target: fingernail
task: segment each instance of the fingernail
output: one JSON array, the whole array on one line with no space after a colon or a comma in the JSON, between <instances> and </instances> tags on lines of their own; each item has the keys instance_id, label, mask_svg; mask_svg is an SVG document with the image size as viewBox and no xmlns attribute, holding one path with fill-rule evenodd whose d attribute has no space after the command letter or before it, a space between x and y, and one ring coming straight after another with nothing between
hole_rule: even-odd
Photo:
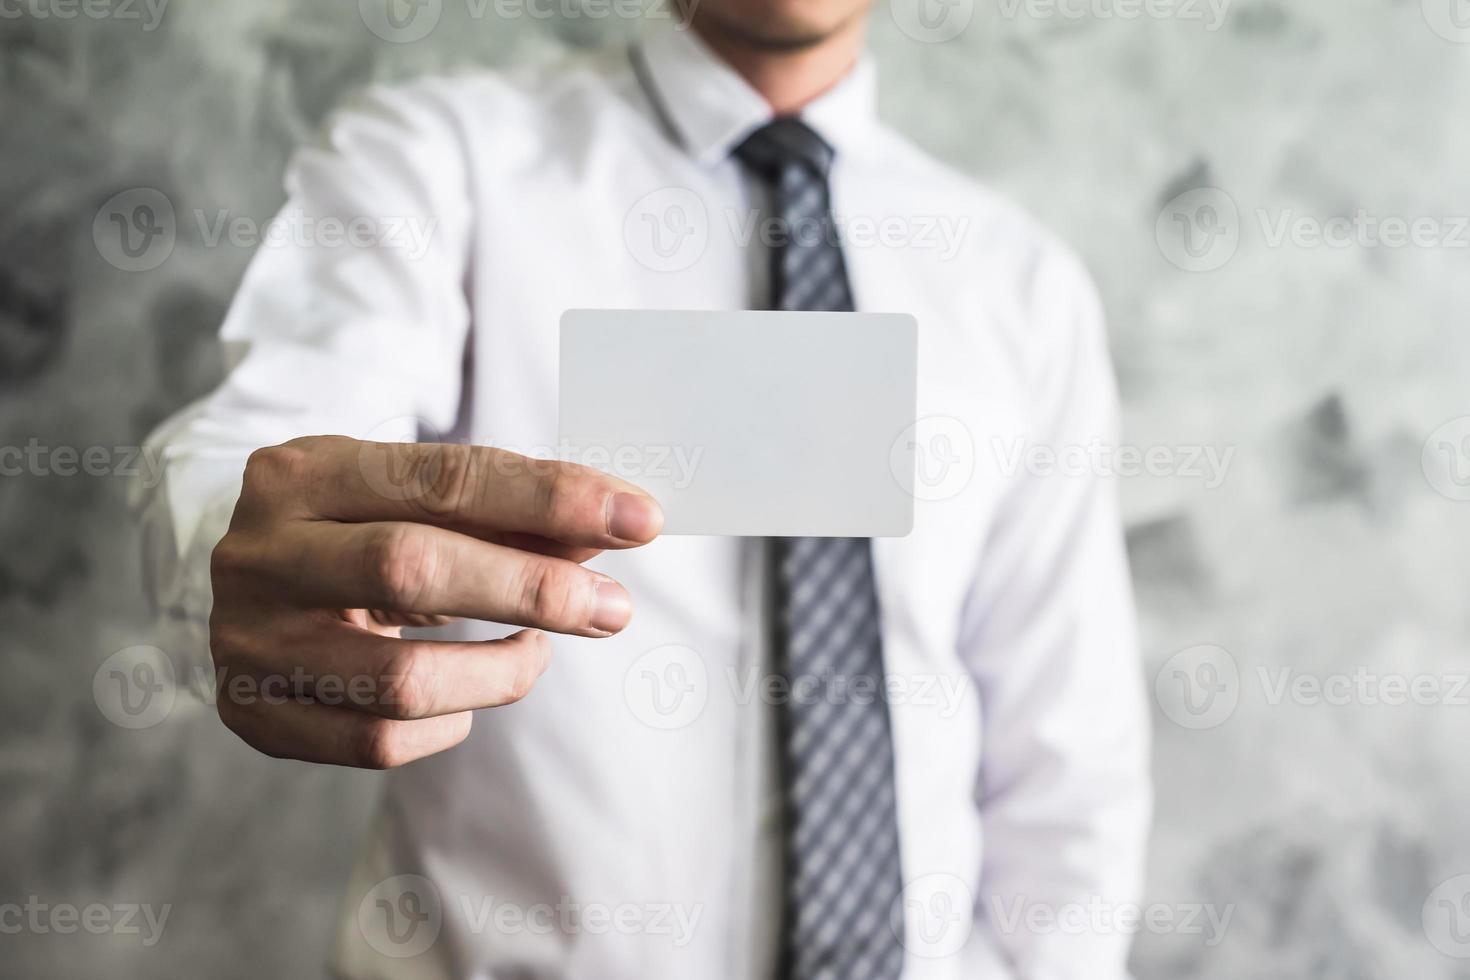
<instances>
[{"instance_id":1,"label":"fingernail","mask_svg":"<svg viewBox=\"0 0 1470 980\"><path fill-rule=\"evenodd\" d=\"M620 584L610 579L600 578L595 581L593 609L590 624L591 629L600 633L610 635L619 631L627 625L632 615L632 602L629 594Z\"/></svg>"},{"instance_id":2,"label":"fingernail","mask_svg":"<svg viewBox=\"0 0 1470 980\"><path fill-rule=\"evenodd\" d=\"M617 493L610 497L607 513L608 533L613 537L624 541L643 542L650 541L658 535L663 523L661 508L651 497L633 493Z\"/></svg>"}]
</instances>

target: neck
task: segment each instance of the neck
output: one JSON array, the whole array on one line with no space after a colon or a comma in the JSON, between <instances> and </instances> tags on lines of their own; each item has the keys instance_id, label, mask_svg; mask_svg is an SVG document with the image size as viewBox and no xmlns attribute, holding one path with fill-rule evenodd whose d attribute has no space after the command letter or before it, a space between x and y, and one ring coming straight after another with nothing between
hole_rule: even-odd
<instances>
[{"instance_id":1,"label":"neck","mask_svg":"<svg viewBox=\"0 0 1470 980\"><path fill-rule=\"evenodd\" d=\"M820 39L805 45L788 47L763 43L723 28L709 19L695 16L693 26L700 39L737 72L764 98L776 116L793 115L837 84L855 65L861 53L865 26L863 18L857 18Z\"/></svg>"}]
</instances>

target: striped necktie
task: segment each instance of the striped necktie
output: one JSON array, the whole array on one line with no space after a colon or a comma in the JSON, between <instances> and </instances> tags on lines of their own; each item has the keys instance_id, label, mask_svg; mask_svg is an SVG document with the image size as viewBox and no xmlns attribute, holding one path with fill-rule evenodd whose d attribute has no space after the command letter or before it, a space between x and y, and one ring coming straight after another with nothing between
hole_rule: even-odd
<instances>
[{"instance_id":1,"label":"striped necktie","mask_svg":"<svg viewBox=\"0 0 1470 980\"><path fill-rule=\"evenodd\" d=\"M899 977L903 962L902 926L894 911L902 888L894 780L894 759L884 681L879 609L868 539L798 538L776 540L778 667L790 685L779 718L785 810L784 886L785 904L782 931L782 976L788 980L862 980ZM758 130L737 148L734 155L770 190L772 209L782 233L770 256L774 307L790 311L853 311L853 298L831 212L828 176L835 152L801 120L783 117Z\"/></svg>"}]
</instances>

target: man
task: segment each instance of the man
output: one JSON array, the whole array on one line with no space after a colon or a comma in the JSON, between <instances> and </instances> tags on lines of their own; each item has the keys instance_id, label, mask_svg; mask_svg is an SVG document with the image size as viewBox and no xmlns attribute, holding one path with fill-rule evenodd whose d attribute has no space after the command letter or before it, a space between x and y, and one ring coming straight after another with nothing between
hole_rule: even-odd
<instances>
[{"instance_id":1,"label":"man","mask_svg":"<svg viewBox=\"0 0 1470 980\"><path fill-rule=\"evenodd\" d=\"M1114 488L1103 476L1049 475L1025 454L1111 441L1117 412L1098 302L1078 261L1020 213L925 157L875 120L873 68L863 54L864 0L703 0L689 30L655 29L633 50L515 80L491 74L372 92L292 164L288 215L434 228L426 243L267 248L255 260L222 333L241 358L220 390L163 427L168 478L148 509L153 578L171 615L230 677L289 678L293 698L219 697L224 724L270 756L394 770L343 911L335 968L342 977L1123 977L1129 937L1104 912L1136 898L1148 812L1147 736ZM901 310L920 322L920 501L912 535L872 541L663 538L659 505L633 485L580 467L529 460L556 443L557 324L566 308ZM963 230L949 248L924 238L934 226ZM845 240L862 223L903 232ZM408 426L425 444L388 446Z\"/></svg>"}]
</instances>

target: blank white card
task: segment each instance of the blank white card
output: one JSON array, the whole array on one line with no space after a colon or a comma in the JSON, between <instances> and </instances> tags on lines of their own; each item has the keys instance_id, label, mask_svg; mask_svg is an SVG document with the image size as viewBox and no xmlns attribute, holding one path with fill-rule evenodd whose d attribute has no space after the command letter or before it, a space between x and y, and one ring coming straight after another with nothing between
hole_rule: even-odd
<instances>
[{"instance_id":1,"label":"blank white card","mask_svg":"<svg viewBox=\"0 0 1470 980\"><path fill-rule=\"evenodd\" d=\"M917 326L911 315L850 313L614 311L574 310L564 314L561 333L560 430L562 457L621 476L649 492L664 506L666 534L758 536L868 537L905 536L912 530L914 446L907 437L916 416Z\"/></svg>"}]
</instances>

